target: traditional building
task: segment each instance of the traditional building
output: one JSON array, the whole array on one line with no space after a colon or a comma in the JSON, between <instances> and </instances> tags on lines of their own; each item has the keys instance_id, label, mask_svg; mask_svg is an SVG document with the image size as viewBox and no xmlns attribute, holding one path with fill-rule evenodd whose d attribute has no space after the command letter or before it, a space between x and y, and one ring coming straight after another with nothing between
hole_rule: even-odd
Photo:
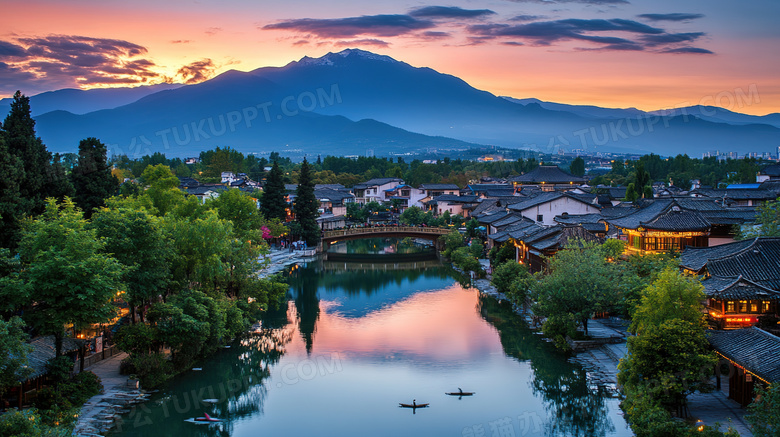
<instances>
[{"instance_id":1,"label":"traditional building","mask_svg":"<svg viewBox=\"0 0 780 437\"><path fill-rule=\"evenodd\" d=\"M404 183L403 179L397 178L376 178L359 184L355 184L352 189L356 203L364 205L373 201L381 203L388 201L387 190Z\"/></svg>"},{"instance_id":2,"label":"traditional building","mask_svg":"<svg viewBox=\"0 0 780 437\"><path fill-rule=\"evenodd\" d=\"M718 355L729 364L729 393L728 397L737 401L743 406L747 406L754 401L756 385L765 386L780 383L780 338L763 330L753 327L752 328L729 331L708 331L707 336L709 341ZM717 383L720 389L720 366L716 366Z\"/></svg>"},{"instance_id":3,"label":"traditional building","mask_svg":"<svg viewBox=\"0 0 780 437\"><path fill-rule=\"evenodd\" d=\"M780 303L780 238L760 237L755 239L741 241L709 248L688 248L683 252L680 260L681 268L692 274L702 275L706 278L702 282L707 300L706 308L711 325L721 329L733 329L756 325L763 314L778 315Z\"/></svg>"},{"instance_id":4,"label":"traditional building","mask_svg":"<svg viewBox=\"0 0 780 437\"><path fill-rule=\"evenodd\" d=\"M553 191L557 189L567 190L571 188L575 185L583 184L587 181L581 177L574 176L561 170L558 166L552 166L540 165L539 167L525 174L508 179L514 184L515 189L519 191L522 185L536 185L541 187L542 191Z\"/></svg>"},{"instance_id":5,"label":"traditional building","mask_svg":"<svg viewBox=\"0 0 780 437\"><path fill-rule=\"evenodd\" d=\"M528 198L520 202L512 204L507 207L509 211L514 211L519 213L523 216L536 221L541 224L548 226L552 226L556 224L554 218L565 213L573 215L599 213L601 206L597 203L591 203L584 199L576 195L560 192L544 192L534 197Z\"/></svg>"}]
</instances>

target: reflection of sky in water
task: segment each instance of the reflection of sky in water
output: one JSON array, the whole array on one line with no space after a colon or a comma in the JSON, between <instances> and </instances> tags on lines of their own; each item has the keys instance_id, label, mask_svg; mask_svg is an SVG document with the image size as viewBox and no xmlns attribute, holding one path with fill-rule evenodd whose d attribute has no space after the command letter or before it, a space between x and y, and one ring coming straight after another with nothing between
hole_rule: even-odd
<instances>
[{"instance_id":1,"label":"reflection of sky in water","mask_svg":"<svg viewBox=\"0 0 780 437\"><path fill-rule=\"evenodd\" d=\"M331 303L331 311L347 318L358 318L363 317L370 313L386 308L417 293L440 289L455 282L451 279L444 279L437 277L420 277L413 281L407 278L400 281L378 286L371 285L371 295L364 293L345 294L343 289L335 287L320 287L317 291L322 303Z\"/></svg>"},{"instance_id":2,"label":"reflection of sky in water","mask_svg":"<svg viewBox=\"0 0 780 437\"><path fill-rule=\"evenodd\" d=\"M584 395L584 372L523 326L515 315L492 299L480 299L476 290L466 290L436 269L377 274L364 272L319 272L312 268L301 268L292 284L289 305L263 324L274 327L217 354L202 364L203 372L190 372L177 379L169 391L154 396L186 397L201 387L216 387L237 375L253 374L252 385L242 388L230 401L167 417L158 405L149 402L154 424L122 435L137 436L201 435L206 436L436 436L497 435L498 427L509 423L516 436L631 436L618 409L618 400ZM229 420L218 426L203 426L183 421L208 410ZM431 407L415 411L399 408L397 403L415 400ZM443 394L460 388L477 394L460 399ZM570 416L597 422L592 431L581 423L571 424ZM558 430L549 426L557 422Z\"/></svg>"}]
</instances>

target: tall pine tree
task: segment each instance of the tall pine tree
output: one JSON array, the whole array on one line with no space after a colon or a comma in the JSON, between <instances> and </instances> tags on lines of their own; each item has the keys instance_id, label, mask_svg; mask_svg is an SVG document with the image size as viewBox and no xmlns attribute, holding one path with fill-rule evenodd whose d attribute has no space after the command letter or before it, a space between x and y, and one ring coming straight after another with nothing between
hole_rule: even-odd
<instances>
[{"instance_id":1,"label":"tall pine tree","mask_svg":"<svg viewBox=\"0 0 780 437\"><path fill-rule=\"evenodd\" d=\"M277 162L275 161L272 168L268 174L261 199L261 211L267 219L277 218L284 223L287 217L286 211L287 203L285 199L286 193L282 172Z\"/></svg>"},{"instance_id":2,"label":"tall pine tree","mask_svg":"<svg viewBox=\"0 0 780 437\"><path fill-rule=\"evenodd\" d=\"M314 193L314 184L311 173L311 169L305 157L300 169L299 184L297 188L295 203L295 209L296 219L300 224L302 237L308 246L313 246L317 244L320 238L320 230L316 220L318 216L318 209L319 203Z\"/></svg>"},{"instance_id":3,"label":"tall pine tree","mask_svg":"<svg viewBox=\"0 0 780 437\"><path fill-rule=\"evenodd\" d=\"M107 147L94 137L90 137L81 141L79 145L78 161L72 172L73 185L76 192L76 203L83 210L86 217L90 218L94 208L103 207L106 199L116 194L119 187L119 180L111 174L111 167L107 161Z\"/></svg>"},{"instance_id":4,"label":"tall pine tree","mask_svg":"<svg viewBox=\"0 0 780 437\"><path fill-rule=\"evenodd\" d=\"M70 184L58 162L52 165L52 156L35 132L35 122L31 116L29 98L17 91L14 96L9 113L0 127L0 135L3 139L4 144L0 161L0 179L6 179L0 186L0 209L3 230L0 241L4 246L15 248L19 240L19 223L22 218L42 213L45 205L44 201L46 197L60 197L71 194Z\"/></svg>"}]
</instances>

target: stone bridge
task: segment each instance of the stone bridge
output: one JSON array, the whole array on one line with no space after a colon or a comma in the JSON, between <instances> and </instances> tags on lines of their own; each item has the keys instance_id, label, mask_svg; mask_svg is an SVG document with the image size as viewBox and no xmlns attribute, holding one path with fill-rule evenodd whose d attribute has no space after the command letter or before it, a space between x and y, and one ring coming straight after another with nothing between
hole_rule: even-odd
<instances>
[{"instance_id":1,"label":"stone bridge","mask_svg":"<svg viewBox=\"0 0 780 437\"><path fill-rule=\"evenodd\" d=\"M447 228L407 226L378 226L376 227L364 227L336 230L323 231L321 241L321 250L326 250L332 244L341 241L371 238L404 238L408 237L425 239L433 241L438 250L444 242L439 240L439 237L448 234L452 230Z\"/></svg>"}]
</instances>

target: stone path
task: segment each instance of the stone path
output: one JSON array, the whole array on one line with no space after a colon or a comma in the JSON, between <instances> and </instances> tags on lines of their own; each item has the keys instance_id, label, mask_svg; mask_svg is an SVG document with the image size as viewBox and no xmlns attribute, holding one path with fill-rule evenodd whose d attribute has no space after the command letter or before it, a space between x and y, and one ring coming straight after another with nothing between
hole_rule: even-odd
<instances>
[{"instance_id":1,"label":"stone path","mask_svg":"<svg viewBox=\"0 0 780 437\"><path fill-rule=\"evenodd\" d=\"M127 412L130 405L145 401L148 396L141 390L128 386L128 377L119 374L119 364L128 354L120 353L97 363L85 369L85 371L91 371L100 377L103 387L103 393L90 398L82 407L78 420L74 429L73 435L80 436L95 436L104 434L113 426L115 416Z\"/></svg>"},{"instance_id":2,"label":"stone path","mask_svg":"<svg viewBox=\"0 0 780 437\"><path fill-rule=\"evenodd\" d=\"M716 391L708 394L694 393L688 397L688 406L690 416L698 420L702 420L706 425L714 426L717 421L720 425L720 429L724 431L730 426L739 432L740 436L745 437L752 437L753 435L744 419L746 411L740 404L733 400L728 398L728 378L722 378L722 387L720 391Z\"/></svg>"}]
</instances>

